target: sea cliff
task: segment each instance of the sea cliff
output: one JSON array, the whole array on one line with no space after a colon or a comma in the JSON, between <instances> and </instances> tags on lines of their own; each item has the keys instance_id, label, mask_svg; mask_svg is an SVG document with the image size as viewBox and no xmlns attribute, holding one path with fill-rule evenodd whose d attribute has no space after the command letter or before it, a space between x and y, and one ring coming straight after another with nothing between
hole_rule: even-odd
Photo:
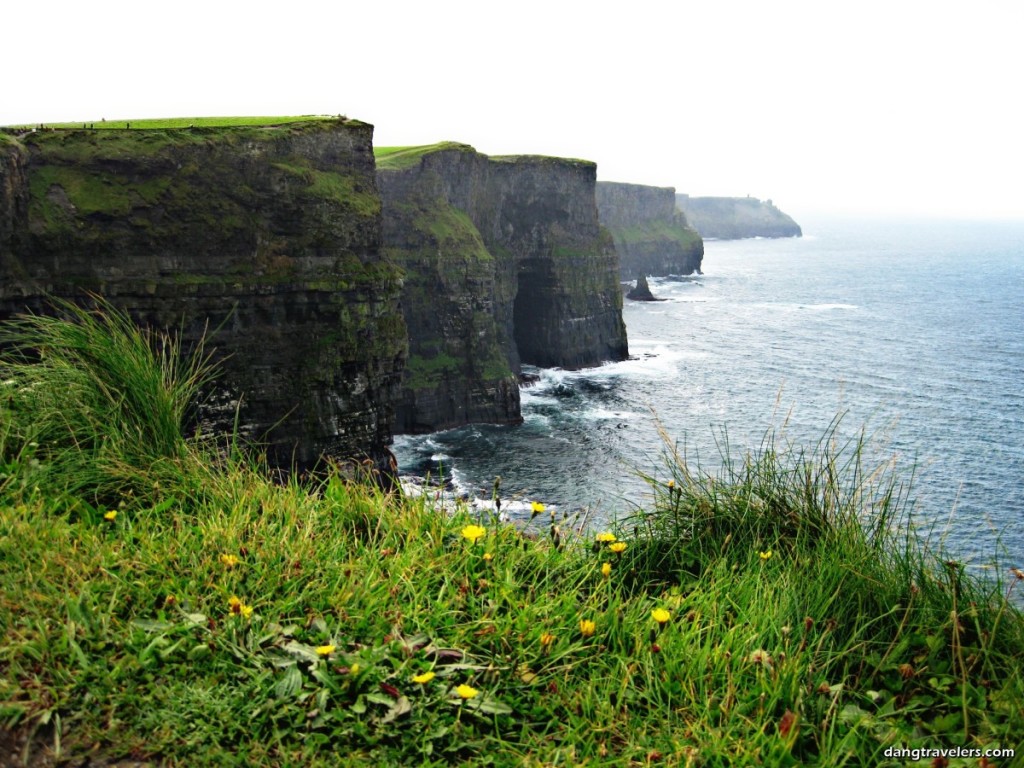
<instances>
[{"instance_id":1,"label":"sea cliff","mask_svg":"<svg viewBox=\"0 0 1024 768\"><path fill-rule=\"evenodd\" d=\"M769 200L763 201L750 197L691 197L685 194L676 194L676 205L686 216L691 225L706 239L738 239L754 237L777 238L802 236L801 228L791 217L781 211Z\"/></svg>"},{"instance_id":2,"label":"sea cliff","mask_svg":"<svg viewBox=\"0 0 1024 768\"><path fill-rule=\"evenodd\" d=\"M507 423L520 421L517 379L522 364L578 368L625 358L628 353L616 253L610 237L599 225L595 201L596 165L587 161L535 156L488 157L465 145L447 143L425 147L378 150L378 181L383 200L386 255L406 270L402 302L410 340L410 355L397 412L396 431L423 432L475 421Z\"/></svg>"},{"instance_id":3,"label":"sea cliff","mask_svg":"<svg viewBox=\"0 0 1024 768\"><path fill-rule=\"evenodd\" d=\"M380 205L372 149L372 126L341 118L308 120L284 125L205 127L158 130L49 130L0 134L0 320L22 311L47 311L49 296L82 300L94 292L127 310L142 324L181 331L187 345L208 331L224 372L216 396L202 414L213 429L229 430L237 415L245 436L266 441L272 463L309 465L320 456L367 457L383 465L391 435L392 404L406 354L406 332L399 306L400 272L382 258Z\"/></svg>"},{"instance_id":4,"label":"sea cliff","mask_svg":"<svg viewBox=\"0 0 1024 768\"><path fill-rule=\"evenodd\" d=\"M596 199L601 224L610 232L619 255L621 280L632 280L641 275L686 275L700 271L703 255L703 242L696 229L690 226L685 215L676 208L674 188L610 182L597 182Z\"/></svg>"}]
</instances>

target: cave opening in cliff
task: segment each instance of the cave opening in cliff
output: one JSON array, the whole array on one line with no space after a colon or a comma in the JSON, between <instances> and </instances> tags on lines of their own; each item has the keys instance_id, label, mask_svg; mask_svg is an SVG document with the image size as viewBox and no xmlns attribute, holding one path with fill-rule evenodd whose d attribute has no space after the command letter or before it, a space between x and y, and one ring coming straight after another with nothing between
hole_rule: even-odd
<instances>
[{"instance_id":1,"label":"cave opening in cliff","mask_svg":"<svg viewBox=\"0 0 1024 768\"><path fill-rule=\"evenodd\" d=\"M561 364L558 335L559 323L557 318L558 300L555 289L556 282L549 259L524 259L519 263L518 278L518 288L513 306L513 327L514 339L521 362L542 367L556 366Z\"/></svg>"}]
</instances>

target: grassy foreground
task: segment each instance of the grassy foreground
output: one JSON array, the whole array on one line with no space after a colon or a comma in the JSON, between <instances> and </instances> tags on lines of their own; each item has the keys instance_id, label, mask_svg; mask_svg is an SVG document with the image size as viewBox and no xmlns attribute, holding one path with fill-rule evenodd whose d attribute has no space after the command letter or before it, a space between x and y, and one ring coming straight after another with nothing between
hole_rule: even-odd
<instances>
[{"instance_id":1,"label":"grassy foreground","mask_svg":"<svg viewBox=\"0 0 1024 768\"><path fill-rule=\"evenodd\" d=\"M173 342L139 332L115 314L89 314L64 307L65 321L28 320L5 329L0 391L0 738L32 765L63 757L102 766L126 757L162 765L663 765L670 766L907 765L911 757L887 757L886 749L1019 749L1024 727L1024 619L1004 598L1022 573L987 583L918 549L904 533L899 485L886 472L866 472L858 445L836 448L828 439L804 453L772 443L711 479L672 459L663 478L651 480L656 502L612 531L549 534L546 510L541 536L434 509L429 498L399 498L336 471L311 482L272 483L254 461L181 433L190 401L208 374L201 359L181 363ZM972 756L919 765L1015 765L1021 758Z\"/></svg>"}]
</instances>

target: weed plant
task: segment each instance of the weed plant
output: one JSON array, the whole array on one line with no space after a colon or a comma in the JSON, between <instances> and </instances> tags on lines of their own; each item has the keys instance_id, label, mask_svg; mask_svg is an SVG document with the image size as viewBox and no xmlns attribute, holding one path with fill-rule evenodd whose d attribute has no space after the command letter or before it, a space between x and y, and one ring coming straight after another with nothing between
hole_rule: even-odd
<instances>
[{"instance_id":1,"label":"weed plant","mask_svg":"<svg viewBox=\"0 0 1024 768\"><path fill-rule=\"evenodd\" d=\"M7 366L0 484L0 741L26 760L66 759L102 766L127 758L167 766L443 765L898 766L910 760L886 757L887 748L1019 749L1024 726L1024 619L1006 598L1017 577L980 582L959 564L930 554L905 532L905 495L892 474L864 470L862 446L827 439L807 453L769 440L713 477L670 457L664 478L650 478L655 502L611 531L563 532L560 541L477 519L466 510L438 512L427 497L403 498L337 469L314 481L271 482L255 459L206 460L201 445L182 437L181 420L195 387L209 376L201 357L178 367L163 339L138 332L116 313L70 312L63 320L19 320ZM1021 764L1014 757L948 759L950 766Z\"/></svg>"}]
</instances>

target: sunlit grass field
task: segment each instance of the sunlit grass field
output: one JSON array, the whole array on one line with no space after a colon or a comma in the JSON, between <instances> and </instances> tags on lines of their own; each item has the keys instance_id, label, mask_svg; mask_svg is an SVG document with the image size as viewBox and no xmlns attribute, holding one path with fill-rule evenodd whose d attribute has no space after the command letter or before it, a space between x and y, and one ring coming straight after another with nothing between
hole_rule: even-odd
<instances>
[{"instance_id":1,"label":"sunlit grass field","mask_svg":"<svg viewBox=\"0 0 1024 768\"><path fill-rule=\"evenodd\" d=\"M197 117L143 119L118 119L108 120L104 118L69 122L45 123L44 128L61 129L118 130L130 129L153 130L192 128L213 128L247 126L274 126L300 122L339 118L342 116L314 115L299 116ZM8 126L30 130L39 126L35 125Z\"/></svg>"},{"instance_id":2,"label":"sunlit grass field","mask_svg":"<svg viewBox=\"0 0 1024 768\"><path fill-rule=\"evenodd\" d=\"M436 509L429 495L401 497L348 467L328 466L314 479L273 482L255 454L221 439L184 435L191 408L212 373L201 353L184 361L174 340L141 331L108 307L91 313L63 306L61 320L27 319L3 327L0 402L0 738L26 760L73 759L99 766L125 758L172 766L244 765L903 766L912 760L885 755L890 749L1019 748L1024 730L1024 622L1011 597L1024 573L997 569L983 582L948 557L927 552L908 533L902 480L888 467L865 467L861 443L839 443L832 432L812 447L789 446L769 435L757 454L736 457L715 477L688 465L667 446L664 475L649 478L654 502L606 530L581 530L536 500L534 523L525 531L459 510ZM1018 765L1020 758L949 758L949 766Z\"/></svg>"}]
</instances>

